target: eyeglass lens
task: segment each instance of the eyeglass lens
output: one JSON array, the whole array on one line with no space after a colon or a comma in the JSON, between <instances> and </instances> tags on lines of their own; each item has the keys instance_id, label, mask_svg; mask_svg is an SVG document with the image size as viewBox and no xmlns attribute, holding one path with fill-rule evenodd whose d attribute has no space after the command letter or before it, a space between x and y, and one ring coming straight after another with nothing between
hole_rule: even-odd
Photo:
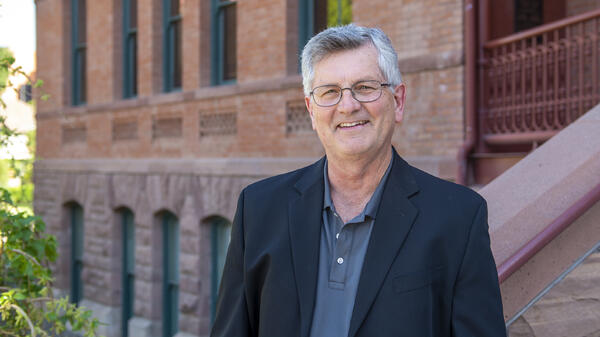
<instances>
[{"instance_id":1,"label":"eyeglass lens","mask_svg":"<svg viewBox=\"0 0 600 337\"><path fill-rule=\"evenodd\" d=\"M343 88L351 90L352 95L357 101L365 103L377 100L381 94L382 84L377 81L362 81L356 83L350 88ZM337 104L341 99L343 89L336 85L326 85L317 87L313 91L313 97L316 103L321 106L331 106Z\"/></svg>"}]
</instances>

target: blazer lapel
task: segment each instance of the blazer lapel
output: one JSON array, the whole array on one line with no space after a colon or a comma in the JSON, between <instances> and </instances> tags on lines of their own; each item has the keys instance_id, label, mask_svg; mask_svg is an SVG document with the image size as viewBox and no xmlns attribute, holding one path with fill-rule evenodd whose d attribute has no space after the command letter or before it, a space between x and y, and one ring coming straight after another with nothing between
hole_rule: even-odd
<instances>
[{"instance_id":1,"label":"blazer lapel","mask_svg":"<svg viewBox=\"0 0 600 337\"><path fill-rule=\"evenodd\" d=\"M300 307L300 337L308 336L311 324L315 300L319 258L319 247L321 228L324 187L323 176L324 158L307 169L307 171L294 186L299 195L292 199L289 205L289 229L293 263Z\"/></svg>"},{"instance_id":2,"label":"blazer lapel","mask_svg":"<svg viewBox=\"0 0 600 337\"><path fill-rule=\"evenodd\" d=\"M384 190L369 242L363 265L355 300L354 309L350 324L349 337L353 337L356 333L364 320L390 268L405 240L417 215L418 211L408 198L419 190L410 171L409 165L394 152L394 162Z\"/></svg>"}]
</instances>

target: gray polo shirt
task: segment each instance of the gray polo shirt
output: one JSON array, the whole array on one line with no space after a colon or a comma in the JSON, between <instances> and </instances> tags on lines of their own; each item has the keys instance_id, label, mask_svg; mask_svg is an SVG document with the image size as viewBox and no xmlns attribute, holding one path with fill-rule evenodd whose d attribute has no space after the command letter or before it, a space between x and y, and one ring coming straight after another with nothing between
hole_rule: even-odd
<instances>
[{"instance_id":1,"label":"gray polo shirt","mask_svg":"<svg viewBox=\"0 0 600 337\"><path fill-rule=\"evenodd\" d=\"M321 232L317 290L310 337L340 337L348 335L358 284L372 228L374 224L383 189L391 168L391 161L379 184L362 212L345 224L339 216L331 199L329 182L327 172L327 161L324 167L324 200Z\"/></svg>"}]
</instances>

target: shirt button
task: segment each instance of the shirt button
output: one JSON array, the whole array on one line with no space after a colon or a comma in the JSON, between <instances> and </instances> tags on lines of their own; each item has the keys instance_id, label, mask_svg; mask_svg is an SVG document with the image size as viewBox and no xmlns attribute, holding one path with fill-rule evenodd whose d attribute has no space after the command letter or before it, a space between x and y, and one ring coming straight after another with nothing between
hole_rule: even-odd
<instances>
[{"instance_id":1,"label":"shirt button","mask_svg":"<svg viewBox=\"0 0 600 337\"><path fill-rule=\"evenodd\" d=\"M341 265L344 261L345 260L341 257L340 256L337 260L337 263Z\"/></svg>"},{"instance_id":2,"label":"shirt button","mask_svg":"<svg viewBox=\"0 0 600 337\"><path fill-rule=\"evenodd\" d=\"M340 234L341 233L337 233L336 235L336 239L338 239Z\"/></svg>"}]
</instances>

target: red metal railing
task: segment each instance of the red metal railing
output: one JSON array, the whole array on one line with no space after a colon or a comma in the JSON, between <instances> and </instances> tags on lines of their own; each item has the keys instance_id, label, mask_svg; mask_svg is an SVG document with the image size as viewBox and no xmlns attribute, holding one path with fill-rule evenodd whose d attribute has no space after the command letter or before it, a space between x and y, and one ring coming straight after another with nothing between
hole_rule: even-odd
<instances>
[{"instance_id":1,"label":"red metal railing","mask_svg":"<svg viewBox=\"0 0 600 337\"><path fill-rule=\"evenodd\" d=\"M600 9L572 17L507 37L491 41L484 45L484 60L480 65L484 71L483 96L484 106L479 109L483 141L489 145L516 144L532 143L546 140L600 102Z\"/></svg>"}]
</instances>

